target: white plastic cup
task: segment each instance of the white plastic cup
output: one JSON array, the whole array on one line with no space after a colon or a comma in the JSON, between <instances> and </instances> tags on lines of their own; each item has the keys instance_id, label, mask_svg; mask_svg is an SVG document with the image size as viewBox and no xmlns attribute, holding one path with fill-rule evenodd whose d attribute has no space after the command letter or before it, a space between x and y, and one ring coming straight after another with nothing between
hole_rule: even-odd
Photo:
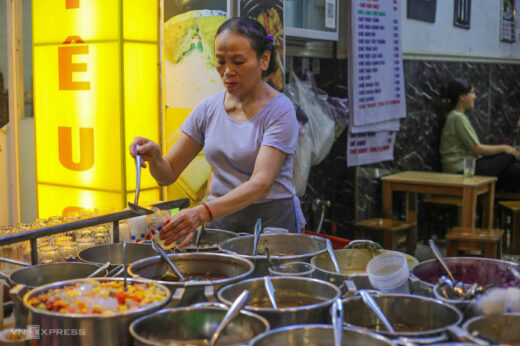
<instances>
[{"instance_id":1,"label":"white plastic cup","mask_svg":"<svg viewBox=\"0 0 520 346\"><path fill-rule=\"evenodd\" d=\"M470 178L474 177L475 173L475 169L476 159L474 156L466 156L463 158L464 162L464 178Z\"/></svg>"},{"instance_id":2,"label":"white plastic cup","mask_svg":"<svg viewBox=\"0 0 520 346\"><path fill-rule=\"evenodd\" d=\"M385 293L399 293L408 294L409 290L408 286L409 270L406 258L403 254L395 251L389 251L375 257L369 261L366 268L367 270L369 280L373 287Z\"/></svg>"},{"instance_id":3,"label":"white plastic cup","mask_svg":"<svg viewBox=\"0 0 520 346\"><path fill-rule=\"evenodd\" d=\"M312 277L315 270L315 268L312 264L305 262L289 262L291 263L280 264L282 265L273 266L268 268L269 274L272 276L287 276L308 277Z\"/></svg>"}]
</instances>

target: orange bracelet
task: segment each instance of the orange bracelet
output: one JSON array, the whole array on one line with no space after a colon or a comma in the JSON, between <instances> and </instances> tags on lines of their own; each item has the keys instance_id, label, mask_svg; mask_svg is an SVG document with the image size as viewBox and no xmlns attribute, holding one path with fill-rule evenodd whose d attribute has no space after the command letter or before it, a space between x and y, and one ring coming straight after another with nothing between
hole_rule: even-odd
<instances>
[{"instance_id":1,"label":"orange bracelet","mask_svg":"<svg viewBox=\"0 0 520 346\"><path fill-rule=\"evenodd\" d=\"M213 220L213 216L211 211L209 207L206 203L202 203L203 207L204 206L208 213L210 218L209 221L211 222Z\"/></svg>"}]
</instances>

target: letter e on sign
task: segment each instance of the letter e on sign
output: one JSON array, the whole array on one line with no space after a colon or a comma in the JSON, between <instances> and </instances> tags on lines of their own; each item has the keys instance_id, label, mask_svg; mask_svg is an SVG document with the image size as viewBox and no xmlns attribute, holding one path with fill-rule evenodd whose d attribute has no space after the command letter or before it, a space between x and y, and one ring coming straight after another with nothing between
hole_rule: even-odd
<instances>
[{"instance_id":1,"label":"letter e on sign","mask_svg":"<svg viewBox=\"0 0 520 346\"><path fill-rule=\"evenodd\" d=\"M73 63L72 60L73 55L89 55L89 48L86 44L85 46L74 46L58 47L59 84L59 90L90 90L90 81L72 81L73 72L87 72L87 63ZM72 39L76 39L76 42L83 43L79 37L70 37L64 42L66 44L70 43Z\"/></svg>"}]
</instances>

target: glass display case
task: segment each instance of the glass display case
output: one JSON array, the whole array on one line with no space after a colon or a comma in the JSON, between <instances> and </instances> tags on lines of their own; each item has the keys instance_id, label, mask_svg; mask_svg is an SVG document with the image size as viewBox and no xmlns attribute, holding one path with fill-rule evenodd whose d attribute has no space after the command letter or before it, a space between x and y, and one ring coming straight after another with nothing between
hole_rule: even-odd
<instances>
[{"instance_id":1,"label":"glass display case","mask_svg":"<svg viewBox=\"0 0 520 346\"><path fill-rule=\"evenodd\" d=\"M285 0L284 16L285 36L324 40L329 40L338 41L338 0Z\"/></svg>"}]
</instances>

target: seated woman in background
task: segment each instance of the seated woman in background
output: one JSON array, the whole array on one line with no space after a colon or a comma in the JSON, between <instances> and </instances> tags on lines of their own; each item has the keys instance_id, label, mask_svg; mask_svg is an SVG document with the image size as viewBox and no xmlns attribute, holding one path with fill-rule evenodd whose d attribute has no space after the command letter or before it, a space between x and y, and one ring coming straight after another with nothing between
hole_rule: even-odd
<instances>
[{"instance_id":1,"label":"seated woman in background","mask_svg":"<svg viewBox=\"0 0 520 346\"><path fill-rule=\"evenodd\" d=\"M444 172L453 173L462 173L464 156L476 156L475 175L498 176L497 191L519 192L520 188L520 164L517 160L518 153L516 149L509 145L489 145L481 144L474 129L464 112L473 109L476 96L473 86L463 79L454 79L448 85L444 92L445 99L450 102L452 109L448 115L441 135L440 148L441 159Z\"/></svg>"}]
</instances>

